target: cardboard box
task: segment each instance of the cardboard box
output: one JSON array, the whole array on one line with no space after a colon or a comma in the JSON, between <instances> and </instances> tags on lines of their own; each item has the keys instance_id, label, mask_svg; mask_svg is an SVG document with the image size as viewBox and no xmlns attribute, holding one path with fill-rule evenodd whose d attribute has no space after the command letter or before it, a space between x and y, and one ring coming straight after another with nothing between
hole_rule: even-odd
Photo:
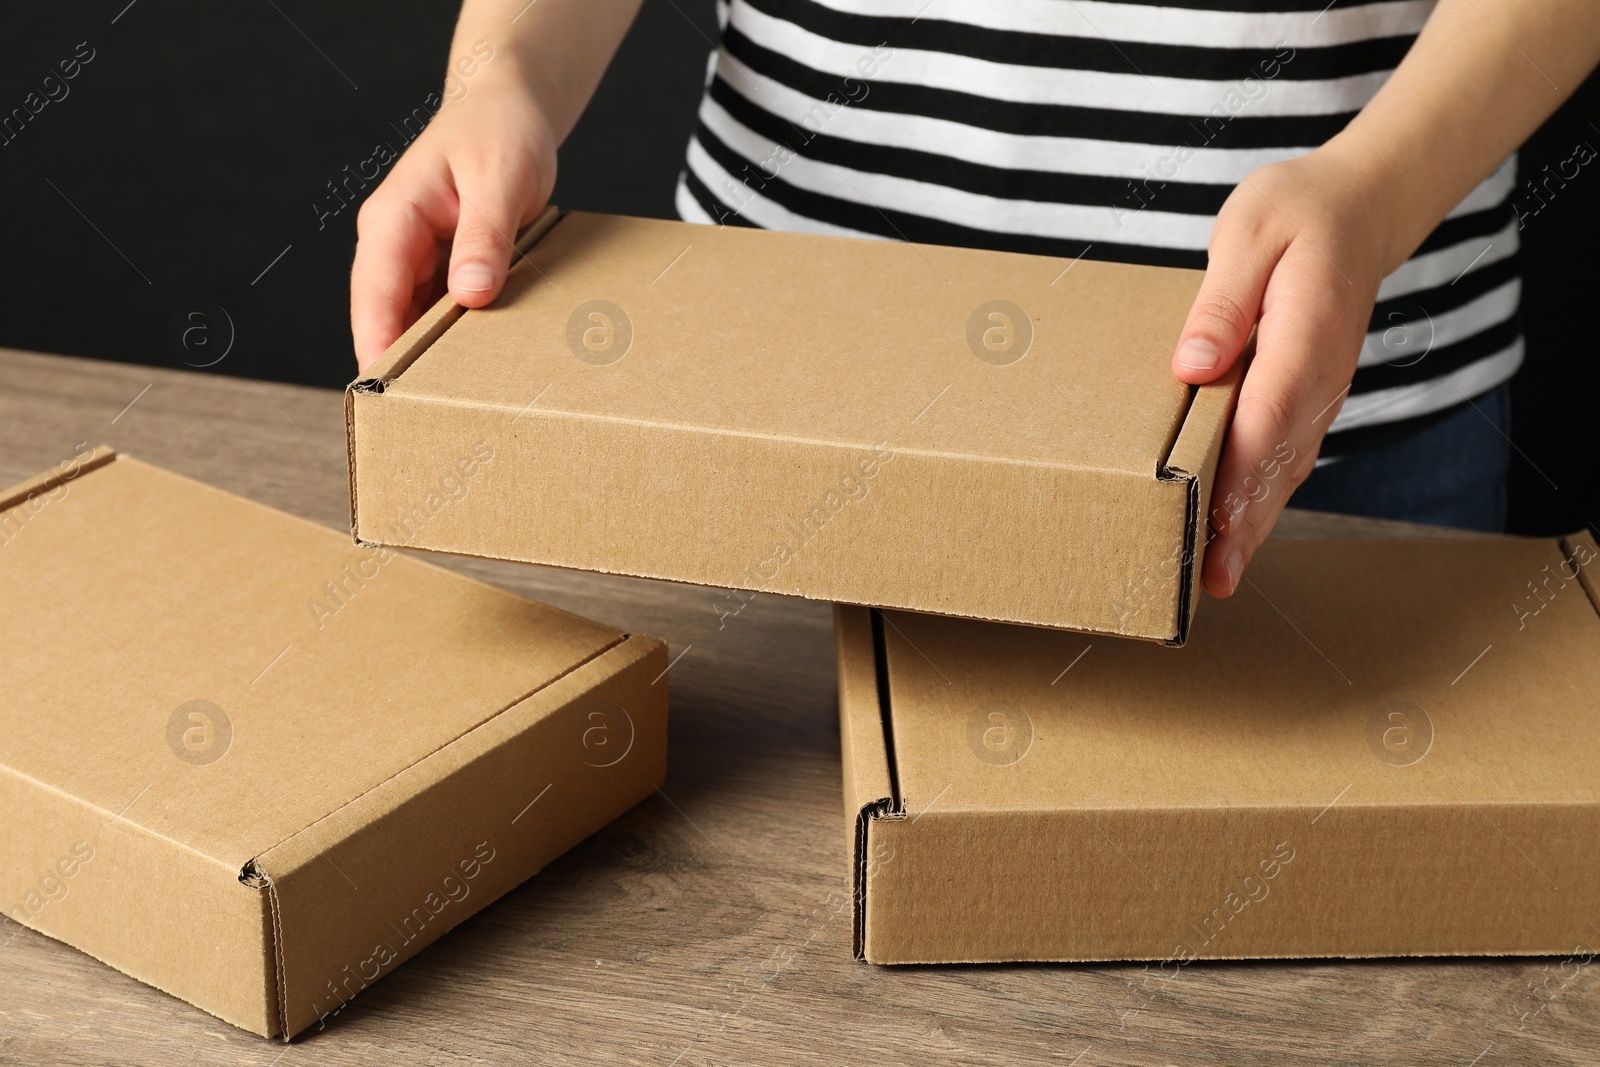
<instances>
[{"instance_id":1,"label":"cardboard box","mask_svg":"<svg viewBox=\"0 0 1600 1067\"><path fill-rule=\"evenodd\" d=\"M573 213L536 224L500 298L489 308L464 312L447 300L418 322L348 394L354 535L360 543L405 546L728 587L717 610L732 615L757 591L1183 642L1203 547L1203 510L1236 382L1193 390L1172 378L1169 361L1201 272ZM461 454L490 441L498 457L465 501L435 512L417 508L413 488L445 458Z\"/></svg>"},{"instance_id":2,"label":"cardboard box","mask_svg":"<svg viewBox=\"0 0 1600 1067\"><path fill-rule=\"evenodd\" d=\"M1238 595L1206 604L1194 638L1185 649L845 606L836 610L847 817L854 882L856 955L874 963L1159 960L1162 982L1196 958L1590 953L1600 940L1600 625L1597 547L1586 535L1562 541L1509 539L1266 543Z\"/></svg>"},{"instance_id":3,"label":"cardboard box","mask_svg":"<svg viewBox=\"0 0 1600 1067\"><path fill-rule=\"evenodd\" d=\"M21 922L256 1034L290 1036L319 1023L361 990L650 793L665 771L665 645L550 609L414 559L353 547L343 535L100 448L0 496L0 671L7 689L0 725L0 941Z\"/></svg>"}]
</instances>

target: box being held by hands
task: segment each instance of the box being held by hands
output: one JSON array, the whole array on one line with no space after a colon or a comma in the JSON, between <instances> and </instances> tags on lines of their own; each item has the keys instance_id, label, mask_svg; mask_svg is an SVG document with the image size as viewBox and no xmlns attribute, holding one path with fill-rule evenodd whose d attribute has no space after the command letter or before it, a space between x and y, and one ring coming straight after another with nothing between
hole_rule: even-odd
<instances>
[{"instance_id":1,"label":"box being held by hands","mask_svg":"<svg viewBox=\"0 0 1600 1067\"><path fill-rule=\"evenodd\" d=\"M1201 272L574 213L547 216L531 229L502 294L491 307L464 312L447 299L422 318L348 394L354 536L359 541L724 586L730 615L756 590L1182 643L1193 610L1206 524L1203 513L1238 377L1194 390L1173 378L1169 362ZM496 457L460 502L420 512L411 494L442 461L482 445Z\"/></svg>"}]
</instances>

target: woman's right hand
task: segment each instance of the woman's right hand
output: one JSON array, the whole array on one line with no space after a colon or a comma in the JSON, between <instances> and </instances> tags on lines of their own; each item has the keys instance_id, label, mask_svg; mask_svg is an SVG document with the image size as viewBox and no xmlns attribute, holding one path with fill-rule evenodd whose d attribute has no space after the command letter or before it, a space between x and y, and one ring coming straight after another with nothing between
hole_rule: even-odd
<instances>
[{"instance_id":1,"label":"woman's right hand","mask_svg":"<svg viewBox=\"0 0 1600 1067\"><path fill-rule=\"evenodd\" d=\"M358 240L351 277L351 324L358 365L363 372L428 308L447 291L462 307L475 308L489 304L500 292L509 269L516 233L546 206L555 181L558 140L552 125L525 83L510 71L483 70L464 97L446 103L358 211Z\"/></svg>"}]
</instances>

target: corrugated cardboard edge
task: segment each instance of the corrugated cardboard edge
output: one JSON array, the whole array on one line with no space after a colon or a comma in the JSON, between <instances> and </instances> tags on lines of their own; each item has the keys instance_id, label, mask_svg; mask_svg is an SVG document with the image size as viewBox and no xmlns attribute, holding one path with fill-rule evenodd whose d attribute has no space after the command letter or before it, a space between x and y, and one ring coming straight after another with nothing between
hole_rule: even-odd
<instances>
[{"instance_id":1,"label":"corrugated cardboard edge","mask_svg":"<svg viewBox=\"0 0 1600 1067\"><path fill-rule=\"evenodd\" d=\"M906 817L897 797L882 669L887 665L878 652L880 624L874 609L852 605L834 605L834 622L847 838L851 867L852 948L856 959L865 960L865 896L868 878L868 833L873 820Z\"/></svg>"},{"instance_id":2,"label":"corrugated cardboard edge","mask_svg":"<svg viewBox=\"0 0 1600 1067\"><path fill-rule=\"evenodd\" d=\"M106 465L120 456L115 449L107 445L100 445L91 450L87 455L66 460L52 469L22 481L0 493L0 512L7 511L39 495L50 492L84 474Z\"/></svg>"},{"instance_id":3,"label":"corrugated cardboard edge","mask_svg":"<svg viewBox=\"0 0 1600 1067\"><path fill-rule=\"evenodd\" d=\"M271 988L276 993L277 1023L273 1033L287 1041L319 1020L296 1009L289 997L307 992L296 980L284 930L282 881L308 869L325 872L319 860L336 873L327 879L345 878L329 855L367 832L382 829L405 837L408 819L425 821L440 805L422 802L429 793L447 794L471 788L468 778L476 768L513 747L604 686L629 684L661 705L647 722L657 727L650 738L636 737L642 767L628 769L639 777L639 788L616 796L617 815L646 797L665 774L667 689L648 680L660 677L666 666L666 643L647 635L624 634L582 663L527 694L487 720L248 862L240 871L239 882L266 890L270 901L275 968ZM362 989L531 876L570 844L547 855L503 845L508 855L501 873L512 872L497 891L411 942L378 974L361 982ZM578 827L574 843L599 829L610 817L597 819L594 805L587 805L567 829ZM437 881L437 871L413 859L406 869L415 879ZM420 901L422 889L411 885L386 886L384 891ZM350 997L330 1001L323 1019L337 1012ZM513 725L518 716L538 716L518 730ZM536 705L559 698L559 702L541 712ZM635 723L641 734L646 723Z\"/></svg>"},{"instance_id":4,"label":"corrugated cardboard edge","mask_svg":"<svg viewBox=\"0 0 1600 1067\"><path fill-rule=\"evenodd\" d=\"M1246 365L1254 352L1253 333L1246 350L1226 375L1214 382L1195 388L1186 416L1168 455L1157 471L1158 480L1188 482L1189 494L1184 541L1182 548L1176 633L1163 644L1179 648L1186 642L1198 599L1198 580L1208 539L1206 510L1220 457Z\"/></svg>"},{"instance_id":5,"label":"corrugated cardboard edge","mask_svg":"<svg viewBox=\"0 0 1600 1067\"><path fill-rule=\"evenodd\" d=\"M352 382L346 389L347 458L351 500L350 525L353 535L355 530L356 473L354 435L354 405L357 394L381 395L389 383L402 374L458 320L466 310L447 293L442 297L394 342L368 373ZM560 220L563 213L552 203L519 234L514 244L515 255L522 257ZM514 261L511 269L516 270L522 265Z\"/></svg>"},{"instance_id":6,"label":"corrugated cardboard edge","mask_svg":"<svg viewBox=\"0 0 1600 1067\"><path fill-rule=\"evenodd\" d=\"M1600 547L1593 536L1586 530L1581 530L1561 538L1559 542L1561 551L1565 559L1573 568L1580 584L1598 615L1600 615L1600 580L1595 577L1593 571L1573 561L1579 546L1587 548L1591 560L1600 557Z\"/></svg>"}]
</instances>

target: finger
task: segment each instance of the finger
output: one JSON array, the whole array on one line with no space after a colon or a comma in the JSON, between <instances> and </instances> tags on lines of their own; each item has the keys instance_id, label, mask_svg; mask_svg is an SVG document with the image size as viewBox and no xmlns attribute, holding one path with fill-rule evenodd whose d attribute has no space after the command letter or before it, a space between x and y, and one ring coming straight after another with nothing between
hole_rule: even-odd
<instances>
[{"instance_id":1,"label":"finger","mask_svg":"<svg viewBox=\"0 0 1600 1067\"><path fill-rule=\"evenodd\" d=\"M1204 587L1214 596L1227 597L1237 589L1251 558L1270 532L1295 489L1310 475L1334 407L1347 389L1359 346L1360 316L1337 273L1290 253L1278 267L1260 322L1255 357L1247 371L1214 484L1209 519L1211 537L1203 567Z\"/></svg>"},{"instance_id":2,"label":"finger","mask_svg":"<svg viewBox=\"0 0 1600 1067\"><path fill-rule=\"evenodd\" d=\"M440 241L437 245L434 254L434 265L430 275L414 289L407 321L416 321L425 312L436 304L447 292L446 280L448 269L450 247L447 241Z\"/></svg>"},{"instance_id":3,"label":"finger","mask_svg":"<svg viewBox=\"0 0 1600 1067\"><path fill-rule=\"evenodd\" d=\"M1263 205L1235 196L1219 215L1210 242L1208 264L1201 287L1189 312L1171 361L1175 377L1189 384L1206 384L1222 376L1239 357L1259 316L1265 289L1284 248L1276 244L1263 244L1262 227L1258 225Z\"/></svg>"},{"instance_id":4,"label":"finger","mask_svg":"<svg viewBox=\"0 0 1600 1067\"><path fill-rule=\"evenodd\" d=\"M514 250L513 243L517 232L534 214L530 183L511 173L498 172L492 175L457 174L457 191L461 204L450 260L448 279L449 292L458 303L467 308L484 307L496 297L504 283Z\"/></svg>"},{"instance_id":5,"label":"finger","mask_svg":"<svg viewBox=\"0 0 1600 1067\"><path fill-rule=\"evenodd\" d=\"M427 283L436 269L439 219L404 197L382 195L382 189L362 205L358 220L358 240L351 276L351 323L358 366L362 371L375 362L415 319L411 306L416 290Z\"/></svg>"}]
</instances>

